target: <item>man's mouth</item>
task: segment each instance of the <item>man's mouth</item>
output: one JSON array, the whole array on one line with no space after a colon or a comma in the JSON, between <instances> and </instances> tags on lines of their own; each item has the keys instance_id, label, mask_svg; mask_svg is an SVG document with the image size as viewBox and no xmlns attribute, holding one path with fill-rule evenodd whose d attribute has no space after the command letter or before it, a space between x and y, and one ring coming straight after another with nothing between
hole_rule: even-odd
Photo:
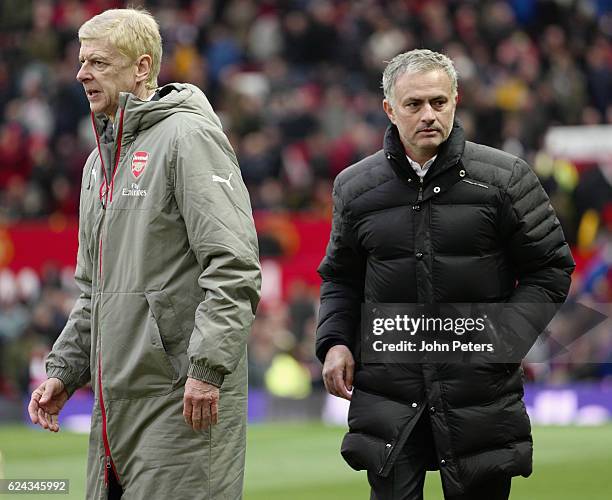
<instances>
[{"instance_id":1,"label":"man's mouth","mask_svg":"<svg viewBox=\"0 0 612 500\"><path fill-rule=\"evenodd\" d=\"M100 93L100 91L98 90L93 90L89 89L91 90L86 90L86 93L87 97L93 97Z\"/></svg>"},{"instance_id":2,"label":"man's mouth","mask_svg":"<svg viewBox=\"0 0 612 500\"><path fill-rule=\"evenodd\" d=\"M424 129L422 129L418 132L428 133L431 133L438 132L438 130L433 128L428 128Z\"/></svg>"}]
</instances>

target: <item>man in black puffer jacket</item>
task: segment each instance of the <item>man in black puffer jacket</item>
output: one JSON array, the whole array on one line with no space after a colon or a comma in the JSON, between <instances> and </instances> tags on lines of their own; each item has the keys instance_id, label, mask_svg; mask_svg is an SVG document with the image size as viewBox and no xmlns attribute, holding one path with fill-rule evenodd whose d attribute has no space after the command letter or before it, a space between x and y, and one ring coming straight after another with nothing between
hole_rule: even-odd
<instances>
[{"instance_id":1,"label":"man in black puffer jacket","mask_svg":"<svg viewBox=\"0 0 612 500\"><path fill-rule=\"evenodd\" d=\"M533 170L522 160L502 151L465 141L462 128L454 119L457 97L457 75L449 58L428 50L414 50L394 57L383 73L384 109L392 123L385 134L384 149L344 170L335 180L333 225L327 251L318 271L323 279L316 348L317 356L323 363L324 384L331 394L351 400L348 432L343 443L343 456L355 469L367 469L373 499L421 500L425 470L440 469L445 499L509 499L511 477L531 474L532 444L530 424L523 401L522 370L519 363L364 364L359 362L361 303L506 303L521 308L520 304L551 304L551 308L526 309L522 324L519 315L514 318L514 329L500 331L510 344L527 331L521 325L537 325L540 332L566 298L574 263L555 213Z\"/></svg>"}]
</instances>

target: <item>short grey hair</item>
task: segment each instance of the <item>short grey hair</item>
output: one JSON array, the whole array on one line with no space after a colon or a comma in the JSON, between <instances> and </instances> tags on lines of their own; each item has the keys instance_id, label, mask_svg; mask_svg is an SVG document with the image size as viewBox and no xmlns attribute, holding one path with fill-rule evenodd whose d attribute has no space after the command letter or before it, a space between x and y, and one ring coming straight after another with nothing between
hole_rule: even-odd
<instances>
[{"instance_id":1,"label":"short grey hair","mask_svg":"<svg viewBox=\"0 0 612 500\"><path fill-rule=\"evenodd\" d=\"M458 81L457 72L451 59L443 54L426 49L415 49L410 51L399 54L389 61L383 73L382 82L382 86L385 98L389 101L393 102L394 98L394 87L397 80L400 76L407 72L414 73L420 73L438 70L443 70L449 77L451 84L452 98L457 97Z\"/></svg>"}]
</instances>

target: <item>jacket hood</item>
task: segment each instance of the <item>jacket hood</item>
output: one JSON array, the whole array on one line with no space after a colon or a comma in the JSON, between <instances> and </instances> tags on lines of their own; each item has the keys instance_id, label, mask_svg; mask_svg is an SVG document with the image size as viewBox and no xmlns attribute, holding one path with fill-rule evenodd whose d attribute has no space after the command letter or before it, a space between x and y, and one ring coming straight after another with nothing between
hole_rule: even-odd
<instances>
[{"instance_id":1,"label":"jacket hood","mask_svg":"<svg viewBox=\"0 0 612 500\"><path fill-rule=\"evenodd\" d=\"M463 129L459 121L455 120L449 137L439 146L436 158L432 166L424 178L429 179L440 174L445 170L457 164L463 154L465 146L465 137ZM406 153L400 138L398 129L394 124L390 124L387 128L384 138L384 149L385 155L395 160L392 164L398 176L403 178L416 176L406 157Z\"/></svg>"},{"instance_id":2,"label":"jacket hood","mask_svg":"<svg viewBox=\"0 0 612 500\"><path fill-rule=\"evenodd\" d=\"M115 117L115 124L120 123L123 113L122 141L129 142L140 132L149 128L172 115L181 112L193 113L201 116L208 126L215 128L222 128L221 124L204 93L196 86L185 83L171 83L156 90L160 97L159 100L143 101L132 94L124 92L120 93L119 104ZM93 116L97 134L101 135L108 118L101 114Z\"/></svg>"}]
</instances>

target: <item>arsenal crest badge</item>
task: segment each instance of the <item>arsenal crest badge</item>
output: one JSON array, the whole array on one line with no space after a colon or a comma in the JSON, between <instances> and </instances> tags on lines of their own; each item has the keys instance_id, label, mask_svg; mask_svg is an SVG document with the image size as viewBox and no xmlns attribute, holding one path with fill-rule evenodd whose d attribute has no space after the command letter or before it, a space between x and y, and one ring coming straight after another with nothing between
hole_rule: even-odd
<instances>
[{"instance_id":1,"label":"arsenal crest badge","mask_svg":"<svg viewBox=\"0 0 612 500\"><path fill-rule=\"evenodd\" d=\"M146 166L148 161L149 153L145 151L138 151L134 153L132 160L131 167L132 173L137 180L141 174L142 174Z\"/></svg>"}]
</instances>

